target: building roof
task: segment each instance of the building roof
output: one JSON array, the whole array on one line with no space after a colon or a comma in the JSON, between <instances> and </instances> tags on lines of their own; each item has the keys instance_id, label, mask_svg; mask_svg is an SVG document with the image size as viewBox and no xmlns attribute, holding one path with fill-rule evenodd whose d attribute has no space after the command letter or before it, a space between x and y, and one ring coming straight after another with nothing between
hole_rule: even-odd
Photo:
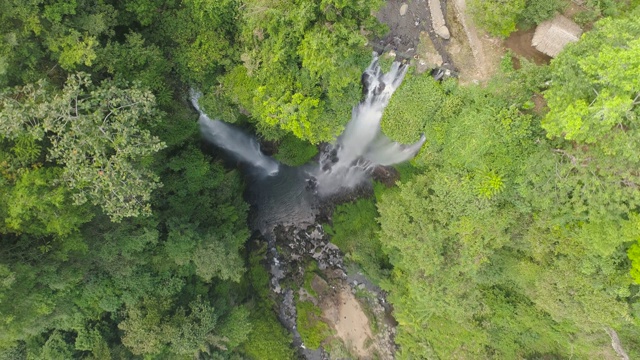
<instances>
[{"instance_id":1,"label":"building roof","mask_svg":"<svg viewBox=\"0 0 640 360\"><path fill-rule=\"evenodd\" d=\"M557 15L555 18L546 21L537 26L531 45L540 51L552 57L556 57L560 52L568 43L578 41L582 33L581 28L575 23L569 19L561 15Z\"/></svg>"}]
</instances>

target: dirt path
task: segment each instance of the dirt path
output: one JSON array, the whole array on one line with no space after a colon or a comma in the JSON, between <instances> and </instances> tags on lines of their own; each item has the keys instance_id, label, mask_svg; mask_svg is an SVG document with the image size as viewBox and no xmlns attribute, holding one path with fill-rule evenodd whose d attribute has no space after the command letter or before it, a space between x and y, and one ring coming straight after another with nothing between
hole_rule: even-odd
<instances>
[{"instance_id":1,"label":"dirt path","mask_svg":"<svg viewBox=\"0 0 640 360\"><path fill-rule=\"evenodd\" d=\"M468 69L465 74L465 69L461 68L461 82L478 81L483 82L488 80L497 70L500 59L504 52L499 40L488 36L482 32L477 28L468 14L465 0L452 0L455 13L455 17L462 27L468 45L471 50L473 61L473 69ZM461 34L453 34L459 38Z\"/></svg>"},{"instance_id":2,"label":"dirt path","mask_svg":"<svg viewBox=\"0 0 640 360\"><path fill-rule=\"evenodd\" d=\"M336 331L336 336L340 338L353 355L356 355L358 359L369 359L373 358L372 346L373 335L370 326L369 320L358 301L348 287L344 287L337 295L321 306L324 318Z\"/></svg>"},{"instance_id":3,"label":"dirt path","mask_svg":"<svg viewBox=\"0 0 640 360\"><path fill-rule=\"evenodd\" d=\"M532 38L535 32L535 28L526 31L519 30L511 34L504 42L505 46L510 49L516 54L533 61L538 65L550 63L551 57L539 51L531 45Z\"/></svg>"}]
</instances>

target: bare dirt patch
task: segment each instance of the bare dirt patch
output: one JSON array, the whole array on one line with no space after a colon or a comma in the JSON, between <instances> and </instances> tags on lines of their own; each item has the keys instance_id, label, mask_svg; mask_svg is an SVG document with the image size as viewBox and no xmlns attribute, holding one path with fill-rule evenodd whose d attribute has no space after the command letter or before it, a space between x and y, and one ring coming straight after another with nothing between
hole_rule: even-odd
<instances>
[{"instance_id":1,"label":"bare dirt patch","mask_svg":"<svg viewBox=\"0 0 640 360\"><path fill-rule=\"evenodd\" d=\"M543 115L546 113L547 109L547 103L542 94L535 94L532 96L532 100L534 104L534 106L533 111L539 115Z\"/></svg>"},{"instance_id":2,"label":"bare dirt patch","mask_svg":"<svg viewBox=\"0 0 640 360\"><path fill-rule=\"evenodd\" d=\"M504 53L504 50L497 38L489 36L486 32L476 27L472 19L468 14L465 0L452 0L453 6L449 6L447 18L451 27L452 37L460 41L458 46L462 49L460 56L454 56L454 63L461 63L461 65L457 66L460 70L460 79L462 83L467 83L471 81L478 82L483 82L489 80L497 71L500 60ZM465 47L469 48L471 53L464 51ZM461 66L464 62L466 66ZM453 57L453 48L451 51Z\"/></svg>"},{"instance_id":3,"label":"bare dirt patch","mask_svg":"<svg viewBox=\"0 0 640 360\"><path fill-rule=\"evenodd\" d=\"M321 305L322 315L329 325L333 327L336 332L336 336L340 338L350 352L359 359L370 359L374 358L375 348L373 341L374 337L371 330L369 319L365 313L361 305L352 293L348 287L344 287L335 297L327 298Z\"/></svg>"},{"instance_id":4,"label":"bare dirt patch","mask_svg":"<svg viewBox=\"0 0 640 360\"><path fill-rule=\"evenodd\" d=\"M534 47L531 44L532 39L535 32L535 28L527 30L519 30L511 34L504 42L505 47L513 51L517 55L532 61L539 65L545 64L549 64L551 57L539 51Z\"/></svg>"}]
</instances>

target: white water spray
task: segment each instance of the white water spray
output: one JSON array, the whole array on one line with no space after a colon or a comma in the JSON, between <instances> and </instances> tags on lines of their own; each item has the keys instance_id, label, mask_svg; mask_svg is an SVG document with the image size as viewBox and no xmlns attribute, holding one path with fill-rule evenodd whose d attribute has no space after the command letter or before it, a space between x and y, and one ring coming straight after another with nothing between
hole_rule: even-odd
<instances>
[{"instance_id":1,"label":"white water spray","mask_svg":"<svg viewBox=\"0 0 640 360\"><path fill-rule=\"evenodd\" d=\"M373 168L378 165L391 165L406 161L414 157L427 139L422 135L419 141L410 145L405 145L394 142L381 133L380 124L384 110L394 92L400 85L407 71L407 67L399 62L394 62L389 72L383 74L380 68L377 54L374 53L372 62L363 74L362 79L365 94L365 99L353 109L351 119L333 149L322 157L320 163L320 168L315 175L317 180L318 190L321 195L328 195L339 191L343 188L350 188L359 184L366 179Z\"/></svg>"},{"instance_id":2,"label":"white water spray","mask_svg":"<svg viewBox=\"0 0 640 360\"><path fill-rule=\"evenodd\" d=\"M263 178L256 186L262 188L263 192L257 195L263 205L269 203L273 205L267 217L282 220L283 216L276 216L277 208L286 203L288 211L284 217L292 217L292 212L302 212L301 207L308 207L307 201L301 201L311 189L321 196L331 195L356 186L367 180L375 167L379 165L387 166L407 161L416 155L426 140L424 134L415 144L405 145L392 141L381 132L380 124L384 110L394 92L400 85L407 71L407 66L398 62L393 63L388 73L382 73L378 61L378 55L374 53L372 62L362 75L365 97L352 111L352 119L331 149L321 155L318 167L311 164L295 169L281 165L270 157L263 154L256 140L235 127L222 121L210 119L200 108L198 104L199 93L191 90L191 101L200 114L199 122L202 134L208 141L225 150L236 159L249 165L261 175L279 175L267 180Z\"/></svg>"},{"instance_id":3,"label":"white water spray","mask_svg":"<svg viewBox=\"0 0 640 360\"><path fill-rule=\"evenodd\" d=\"M193 105L200 114L199 123L201 132L206 139L221 148L229 152L229 154L238 160L246 163L252 167L261 170L261 173L272 176L278 173L279 169L279 163L270 157L263 154L257 141L252 137L231 125L219 120L212 120L199 108L198 100L201 94L191 89L190 96Z\"/></svg>"}]
</instances>

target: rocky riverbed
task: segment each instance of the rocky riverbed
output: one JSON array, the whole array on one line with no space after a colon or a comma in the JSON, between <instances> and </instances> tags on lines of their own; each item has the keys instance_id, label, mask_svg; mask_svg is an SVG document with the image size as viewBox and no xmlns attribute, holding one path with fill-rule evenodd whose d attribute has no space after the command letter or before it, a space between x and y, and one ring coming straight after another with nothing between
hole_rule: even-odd
<instances>
[{"instance_id":1,"label":"rocky riverbed","mask_svg":"<svg viewBox=\"0 0 640 360\"><path fill-rule=\"evenodd\" d=\"M331 243L329 237L323 230L322 226L316 223L305 226L275 226L271 239L263 239L269 243L268 260L271 276L271 289L278 298L278 316L283 325L294 335L294 345L298 348L300 356L307 359L354 358L361 359L393 359L395 348L393 339L395 332L395 324L384 293L356 270L347 268L344 263L342 254L338 247ZM331 330L322 341L319 349L311 349L304 341L298 328L296 303L300 301L309 302L319 309L320 316L317 320L326 324ZM328 220L331 215L324 213L319 219Z\"/></svg>"}]
</instances>

